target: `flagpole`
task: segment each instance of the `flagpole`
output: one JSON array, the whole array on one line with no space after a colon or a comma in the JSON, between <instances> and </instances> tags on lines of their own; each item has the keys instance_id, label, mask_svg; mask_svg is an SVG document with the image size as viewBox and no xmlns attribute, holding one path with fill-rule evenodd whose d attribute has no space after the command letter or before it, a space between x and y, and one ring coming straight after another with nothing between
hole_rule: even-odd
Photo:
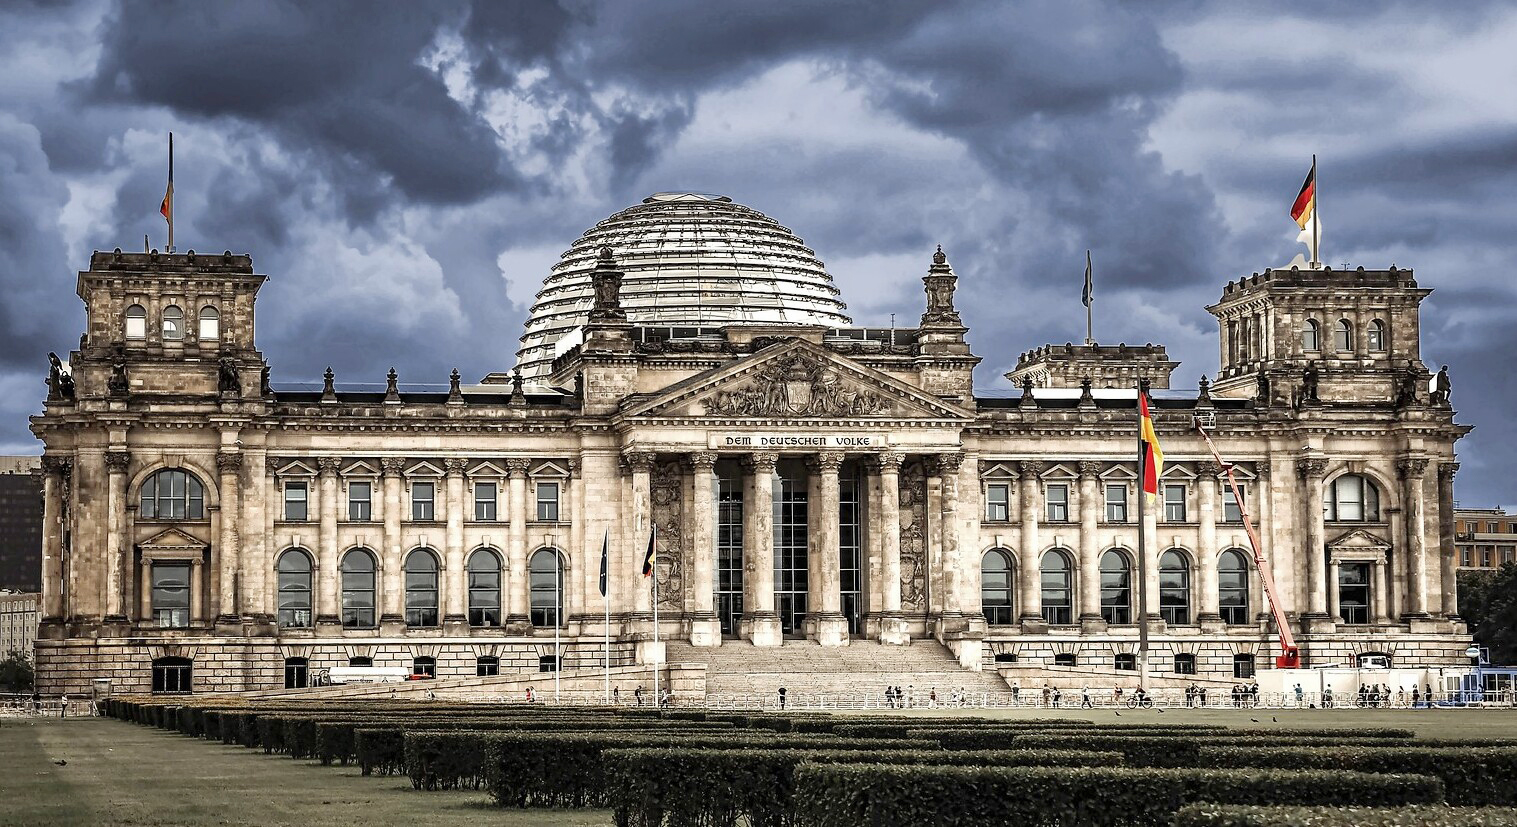
<instances>
[{"instance_id":1,"label":"flagpole","mask_svg":"<svg viewBox=\"0 0 1517 827\"><path fill-rule=\"evenodd\" d=\"M654 699L656 707L661 707L660 682L658 673L660 660L658 605L657 554L656 544L657 526L653 521L650 538L652 589L654 659L653 666L653 680L655 687L655 695Z\"/></svg>"},{"instance_id":2,"label":"flagpole","mask_svg":"<svg viewBox=\"0 0 1517 827\"><path fill-rule=\"evenodd\" d=\"M168 236L167 253L174 253L174 221L173 214L174 210L172 201L173 181L173 135L171 131L169 134L169 150L168 154L169 166L169 180L168 187L170 195L168 222Z\"/></svg>"},{"instance_id":3,"label":"flagpole","mask_svg":"<svg viewBox=\"0 0 1517 827\"><path fill-rule=\"evenodd\" d=\"M555 646L554 665L555 699L555 705L560 704L560 679L562 666L561 659L561 634L563 615L562 585L563 563L561 554L557 556L556 576Z\"/></svg>"},{"instance_id":4,"label":"flagpole","mask_svg":"<svg viewBox=\"0 0 1517 827\"><path fill-rule=\"evenodd\" d=\"M1145 521L1146 503L1146 444L1144 439L1142 411L1149 383L1146 378L1139 378L1138 383L1138 409L1139 415L1137 468L1138 472L1137 508L1138 526L1137 556L1138 590L1139 607L1135 613L1139 629L1139 649L1138 664L1140 689L1145 688L1148 668L1149 641L1146 611L1147 604L1146 567L1146 525Z\"/></svg>"},{"instance_id":5,"label":"flagpole","mask_svg":"<svg viewBox=\"0 0 1517 827\"><path fill-rule=\"evenodd\" d=\"M605 615L604 638L603 646L605 671L605 701L608 705L611 701L610 650L610 611L609 586L610 582L607 558L609 546L609 529L607 527L603 541L603 551L601 573L603 589L603 599Z\"/></svg>"},{"instance_id":6,"label":"flagpole","mask_svg":"<svg viewBox=\"0 0 1517 827\"><path fill-rule=\"evenodd\" d=\"M1315 269L1321 269L1322 257L1320 253L1320 183L1316 178L1317 157L1313 154L1312 174L1313 182L1313 211L1312 215L1313 229L1313 251L1315 260L1313 264Z\"/></svg>"},{"instance_id":7,"label":"flagpole","mask_svg":"<svg viewBox=\"0 0 1517 827\"><path fill-rule=\"evenodd\" d=\"M1087 309L1087 330L1086 345L1095 345L1093 334L1093 296L1091 251L1087 249L1087 264L1084 302Z\"/></svg>"}]
</instances>

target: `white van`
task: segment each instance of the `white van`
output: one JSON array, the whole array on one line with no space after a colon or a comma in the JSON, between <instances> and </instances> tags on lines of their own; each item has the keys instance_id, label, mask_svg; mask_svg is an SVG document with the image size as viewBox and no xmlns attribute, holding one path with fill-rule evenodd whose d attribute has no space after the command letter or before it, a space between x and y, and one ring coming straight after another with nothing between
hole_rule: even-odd
<instances>
[{"instance_id":1,"label":"white van","mask_svg":"<svg viewBox=\"0 0 1517 827\"><path fill-rule=\"evenodd\" d=\"M402 666L387 667L369 666L336 666L329 669L328 678L330 684L394 683L407 681L410 676L410 669Z\"/></svg>"}]
</instances>

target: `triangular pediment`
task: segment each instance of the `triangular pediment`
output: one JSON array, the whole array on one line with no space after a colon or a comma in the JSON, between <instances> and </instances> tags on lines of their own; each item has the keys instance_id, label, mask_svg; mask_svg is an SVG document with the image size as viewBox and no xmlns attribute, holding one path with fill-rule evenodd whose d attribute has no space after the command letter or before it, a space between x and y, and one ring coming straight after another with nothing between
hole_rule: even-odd
<instances>
[{"instance_id":1,"label":"triangular pediment","mask_svg":"<svg viewBox=\"0 0 1517 827\"><path fill-rule=\"evenodd\" d=\"M357 460L342 468L341 474L346 477L374 477L379 475L378 469L367 461L361 460Z\"/></svg>"},{"instance_id":2,"label":"triangular pediment","mask_svg":"<svg viewBox=\"0 0 1517 827\"><path fill-rule=\"evenodd\" d=\"M1125 464L1119 463L1101 472L1098 477L1104 481L1121 481L1128 482L1136 480L1137 474L1132 468Z\"/></svg>"},{"instance_id":3,"label":"triangular pediment","mask_svg":"<svg viewBox=\"0 0 1517 827\"><path fill-rule=\"evenodd\" d=\"M534 478L543 477L569 477L570 473L566 465L560 462L552 460L545 460L532 465L529 475Z\"/></svg>"},{"instance_id":4,"label":"triangular pediment","mask_svg":"<svg viewBox=\"0 0 1517 827\"><path fill-rule=\"evenodd\" d=\"M404 475L409 478L414 477L443 477L444 473L443 469L430 462L422 461L408 468L404 471Z\"/></svg>"},{"instance_id":5,"label":"triangular pediment","mask_svg":"<svg viewBox=\"0 0 1517 827\"><path fill-rule=\"evenodd\" d=\"M1018 469L1010 462L981 461L981 477L987 479L1017 479L1020 475Z\"/></svg>"},{"instance_id":6,"label":"triangular pediment","mask_svg":"<svg viewBox=\"0 0 1517 827\"><path fill-rule=\"evenodd\" d=\"M506 470L501 466L492 461L487 460L479 463L470 468L468 473L470 477L491 478L503 478L508 476Z\"/></svg>"},{"instance_id":7,"label":"triangular pediment","mask_svg":"<svg viewBox=\"0 0 1517 827\"><path fill-rule=\"evenodd\" d=\"M1038 476L1045 480L1055 480L1060 481L1076 479L1078 476L1074 469L1062 463L1054 463L1047 468Z\"/></svg>"},{"instance_id":8,"label":"triangular pediment","mask_svg":"<svg viewBox=\"0 0 1517 827\"><path fill-rule=\"evenodd\" d=\"M169 528L138 544L143 549L170 551L177 550L203 550L208 544L176 528Z\"/></svg>"},{"instance_id":9,"label":"triangular pediment","mask_svg":"<svg viewBox=\"0 0 1517 827\"><path fill-rule=\"evenodd\" d=\"M746 358L694 376L628 406L624 412L626 418L721 418L887 420L901 419L972 420L972 413L886 374L804 340L794 339L768 347Z\"/></svg>"},{"instance_id":10,"label":"triangular pediment","mask_svg":"<svg viewBox=\"0 0 1517 827\"><path fill-rule=\"evenodd\" d=\"M315 476L317 472L315 468L301 460L288 460L277 466L275 474L280 477L303 476Z\"/></svg>"},{"instance_id":11,"label":"triangular pediment","mask_svg":"<svg viewBox=\"0 0 1517 827\"><path fill-rule=\"evenodd\" d=\"M1328 548L1336 550L1361 549L1369 549L1380 550L1389 549L1391 545L1388 541L1364 529L1353 529L1338 536L1327 543Z\"/></svg>"},{"instance_id":12,"label":"triangular pediment","mask_svg":"<svg viewBox=\"0 0 1517 827\"><path fill-rule=\"evenodd\" d=\"M1193 480L1198 477L1195 473L1185 466L1176 464L1167 465L1161 475L1161 479L1172 481L1184 481Z\"/></svg>"}]
</instances>

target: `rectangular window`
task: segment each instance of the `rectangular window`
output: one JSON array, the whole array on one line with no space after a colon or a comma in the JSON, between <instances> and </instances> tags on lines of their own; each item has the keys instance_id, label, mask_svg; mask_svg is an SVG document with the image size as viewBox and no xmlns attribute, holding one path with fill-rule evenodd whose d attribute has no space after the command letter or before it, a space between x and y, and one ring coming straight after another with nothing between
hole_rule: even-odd
<instances>
[{"instance_id":1,"label":"rectangular window","mask_svg":"<svg viewBox=\"0 0 1517 827\"><path fill-rule=\"evenodd\" d=\"M163 628L186 628L189 624L190 590L190 563L154 563L151 568L152 586L152 606L154 623Z\"/></svg>"},{"instance_id":2,"label":"rectangular window","mask_svg":"<svg viewBox=\"0 0 1517 827\"><path fill-rule=\"evenodd\" d=\"M1223 485L1223 522L1232 523L1242 523L1242 511L1235 496L1231 485ZM1246 499L1246 489L1243 483L1238 483L1238 492Z\"/></svg>"},{"instance_id":3,"label":"rectangular window","mask_svg":"<svg viewBox=\"0 0 1517 827\"><path fill-rule=\"evenodd\" d=\"M992 483L987 485L986 492L986 503L985 520L989 522L1005 522L1009 520L1009 484L1003 483Z\"/></svg>"},{"instance_id":4,"label":"rectangular window","mask_svg":"<svg viewBox=\"0 0 1517 827\"><path fill-rule=\"evenodd\" d=\"M1339 565L1339 612L1345 624L1354 625L1369 624L1370 592L1370 563L1345 563Z\"/></svg>"},{"instance_id":5,"label":"rectangular window","mask_svg":"<svg viewBox=\"0 0 1517 827\"><path fill-rule=\"evenodd\" d=\"M1046 487L1046 518L1048 522L1068 522L1069 518L1068 501L1068 486L1061 484L1051 484Z\"/></svg>"},{"instance_id":6,"label":"rectangular window","mask_svg":"<svg viewBox=\"0 0 1517 827\"><path fill-rule=\"evenodd\" d=\"M368 482L350 482L349 487L349 513L348 520L353 521L370 521L372 517L372 485Z\"/></svg>"},{"instance_id":7,"label":"rectangular window","mask_svg":"<svg viewBox=\"0 0 1517 827\"><path fill-rule=\"evenodd\" d=\"M1470 567L1473 563L1473 552L1472 547L1461 547L1461 565L1465 567Z\"/></svg>"},{"instance_id":8,"label":"rectangular window","mask_svg":"<svg viewBox=\"0 0 1517 827\"><path fill-rule=\"evenodd\" d=\"M435 484L428 482L417 482L412 484L412 521L427 522L434 521Z\"/></svg>"},{"instance_id":9,"label":"rectangular window","mask_svg":"<svg viewBox=\"0 0 1517 827\"><path fill-rule=\"evenodd\" d=\"M1492 566L1492 553L1493 547L1487 546L1481 548L1480 552L1481 562L1481 566L1488 568Z\"/></svg>"},{"instance_id":10,"label":"rectangular window","mask_svg":"<svg viewBox=\"0 0 1517 827\"><path fill-rule=\"evenodd\" d=\"M559 485L555 483L538 483L536 487L536 519L540 522L557 522L559 518Z\"/></svg>"},{"instance_id":11,"label":"rectangular window","mask_svg":"<svg viewBox=\"0 0 1517 827\"><path fill-rule=\"evenodd\" d=\"M307 497L307 482L287 482L284 487L284 521L304 521L308 520Z\"/></svg>"},{"instance_id":12,"label":"rectangular window","mask_svg":"<svg viewBox=\"0 0 1517 827\"><path fill-rule=\"evenodd\" d=\"M1127 523L1127 487L1124 483L1105 486L1105 512L1106 522L1113 523Z\"/></svg>"},{"instance_id":13,"label":"rectangular window","mask_svg":"<svg viewBox=\"0 0 1517 827\"><path fill-rule=\"evenodd\" d=\"M1182 523L1186 521L1186 487L1182 484L1167 484L1164 488L1165 518L1166 522L1178 522Z\"/></svg>"},{"instance_id":14,"label":"rectangular window","mask_svg":"<svg viewBox=\"0 0 1517 827\"><path fill-rule=\"evenodd\" d=\"M487 483L481 482L474 485L474 500L475 504L474 515L474 520L492 522L497 519L497 483Z\"/></svg>"},{"instance_id":15,"label":"rectangular window","mask_svg":"<svg viewBox=\"0 0 1517 827\"><path fill-rule=\"evenodd\" d=\"M1498 533L1498 523L1491 521L1487 521L1486 526L1486 533Z\"/></svg>"}]
</instances>

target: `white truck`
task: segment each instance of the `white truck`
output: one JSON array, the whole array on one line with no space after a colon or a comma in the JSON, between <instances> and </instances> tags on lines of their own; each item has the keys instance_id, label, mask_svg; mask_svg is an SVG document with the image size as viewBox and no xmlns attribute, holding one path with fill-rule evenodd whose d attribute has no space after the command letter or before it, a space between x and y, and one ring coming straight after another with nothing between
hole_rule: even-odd
<instances>
[{"instance_id":1,"label":"white truck","mask_svg":"<svg viewBox=\"0 0 1517 827\"><path fill-rule=\"evenodd\" d=\"M411 670L401 666L386 667L376 666L335 666L328 671L328 682L333 685L346 684L391 683L407 681L411 675Z\"/></svg>"}]
</instances>

